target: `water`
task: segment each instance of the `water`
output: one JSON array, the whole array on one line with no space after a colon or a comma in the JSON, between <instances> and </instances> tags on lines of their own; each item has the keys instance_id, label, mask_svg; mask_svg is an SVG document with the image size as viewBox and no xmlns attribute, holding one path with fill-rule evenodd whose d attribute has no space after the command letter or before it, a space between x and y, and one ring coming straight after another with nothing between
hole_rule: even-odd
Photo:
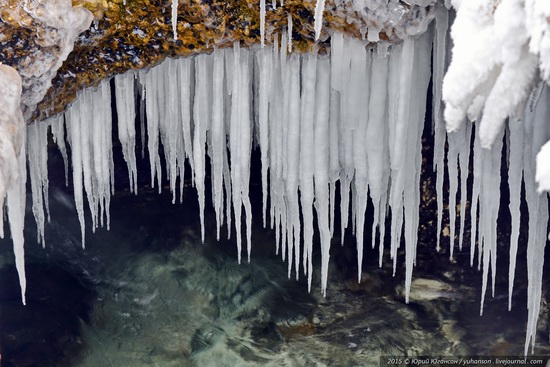
<instances>
[{"instance_id":1,"label":"water","mask_svg":"<svg viewBox=\"0 0 550 367\"><path fill-rule=\"evenodd\" d=\"M207 213L205 244L200 241L197 200L192 188L186 189L185 204L172 206L169 193L160 195L142 185L138 197L120 189L112 200L111 229L87 233L87 248L81 249L79 228L70 193L53 181L51 200L52 222L47 225L45 250L35 242L36 232L31 213L27 213L27 271L29 279L28 306L20 306L18 285L9 242L4 240L0 249L0 342L4 366L117 367L300 366L378 366L380 356L438 356L523 355L526 318L526 281L524 260L520 256L513 311L507 312L507 270L499 271L495 298L486 300L485 315L479 316L481 273L468 267L469 251L459 252L451 262L446 252L436 253L428 229L421 233L410 304L405 305L403 294L404 272L402 253L395 278L387 255L382 268L378 268L378 250L366 250L362 283L357 284L354 239L347 235L345 247L340 246L337 233L332 245L329 287L326 299L320 295L320 272L314 276L312 293L308 293L304 277L297 281L287 279L287 264L275 255L274 232L261 228L261 197L253 193L253 205L256 209L251 263L238 264L233 240L216 241L213 211ZM539 325L537 355L549 355L548 334L548 292L545 288L546 295ZM504 255L499 261L504 270L508 266ZM320 258L316 252L314 263L319 271Z\"/></svg>"}]
</instances>

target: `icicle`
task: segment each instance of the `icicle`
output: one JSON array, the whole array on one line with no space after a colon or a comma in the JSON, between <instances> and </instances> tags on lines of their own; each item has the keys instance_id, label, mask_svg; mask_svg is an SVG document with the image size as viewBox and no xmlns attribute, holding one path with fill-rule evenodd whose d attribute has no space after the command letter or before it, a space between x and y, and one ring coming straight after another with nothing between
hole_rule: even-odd
<instances>
[{"instance_id":1,"label":"icicle","mask_svg":"<svg viewBox=\"0 0 550 367\"><path fill-rule=\"evenodd\" d=\"M326 273L322 272L322 283L325 282L323 275L328 275L328 268L330 252L331 238L329 219L330 202L329 195L329 150L328 150L330 135L330 116L329 112L330 100L330 63L328 58L321 57L318 62L317 79L317 86L314 135L314 171L315 206L317 214L317 220L320 236L322 269L327 269ZM304 250L307 254L307 264L304 263L304 269L307 265L308 285L308 291L311 291L311 285L313 273L312 257L313 255L311 247Z\"/></svg>"},{"instance_id":2,"label":"icicle","mask_svg":"<svg viewBox=\"0 0 550 367\"><path fill-rule=\"evenodd\" d=\"M250 93L252 88L251 79L252 70L251 63L252 58L250 57L248 49L244 49L240 52L244 53L241 58L241 77L242 86L241 84L242 97L240 100L241 116L239 136L241 140L240 144L239 159L240 170L242 168L241 183L241 188L242 194L241 198L245 211L247 247L247 259L250 263L251 255L251 250L252 210L249 195L250 169L250 165L252 142L252 119L250 107L251 102Z\"/></svg>"},{"instance_id":3,"label":"icicle","mask_svg":"<svg viewBox=\"0 0 550 367\"><path fill-rule=\"evenodd\" d=\"M387 190L390 173L389 170L389 156L388 129L386 105L387 93L388 69L388 57L373 56L370 85L371 90L369 104L369 123L367 126L365 142L367 157L367 165L370 195L373 203L374 211L374 215L372 227L372 246L374 249L376 228L380 223L379 236L379 248L380 253L379 260L381 264L384 246L383 235L384 237L384 223L386 214L384 197L387 196Z\"/></svg>"},{"instance_id":4,"label":"icicle","mask_svg":"<svg viewBox=\"0 0 550 367\"><path fill-rule=\"evenodd\" d=\"M355 201L353 207L355 209L356 237L358 276L358 283L361 279L362 271L364 232L364 225L368 196L368 162L366 144L367 131L369 111L368 109L369 105L364 101L369 101L370 95L370 82L368 78L367 70L371 70L371 59L372 53L366 51L365 47L360 47L352 54L351 63L351 67L353 79L357 85L357 89L348 97L353 103L355 112L353 115L348 110L348 115L355 121L356 127L353 132L353 144L352 148L353 160L353 164L355 168L355 178L353 184Z\"/></svg>"},{"instance_id":5,"label":"icicle","mask_svg":"<svg viewBox=\"0 0 550 367\"><path fill-rule=\"evenodd\" d=\"M353 159L353 138L354 130L357 124L357 106L363 102L359 99L360 91L362 87L355 78L350 78L350 75L355 75L361 68L358 62L351 64L351 56L356 53L364 52L364 46L362 42L356 39L348 38L344 39L347 51L343 56L341 74L342 80L341 103L339 133L339 154L341 170L340 177L340 191L341 203L340 207L341 221L341 244L344 245L344 240L345 230L348 224L351 184L355 169ZM354 65L354 70L350 69Z\"/></svg>"},{"instance_id":6,"label":"icicle","mask_svg":"<svg viewBox=\"0 0 550 367\"><path fill-rule=\"evenodd\" d=\"M508 138L509 159L508 164L508 181L510 196L510 200L509 207L511 215L511 226L509 268L508 310L511 310L513 289L518 246L518 242L521 219L521 212L520 208L523 171L523 160L524 132L523 121L513 120L509 121Z\"/></svg>"},{"instance_id":7,"label":"icicle","mask_svg":"<svg viewBox=\"0 0 550 367\"><path fill-rule=\"evenodd\" d=\"M181 108L178 94L181 89L178 84L178 80L172 76L177 74L177 61L173 59L168 59L163 63L164 69L163 73L164 81L162 84L164 88L163 108L164 114L161 119L160 132L166 162L167 174L169 178L170 190L172 193L172 202L175 203L176 197L176 186L178 174L180 177L180 201L182 200L181 196L183 191L182 182L184 178L185 168L184 160L185 156L183 142L183 133L181 123L180 112Z\"/></svg>"},{"instance_id":8,"label":"icicle","mask_svg":"<svg viewBox=\"0 0 550 367\"><path fill-rule=\"evenodd\" d=\"M315 111L317 107L315 99L315 91L317 71L317 53L314 51L307 54L303 59L302 73L301 77L302 83L300 129L299 176L300 198L300 202L303 220L304 254L304 263L308 263L307 258L308 254L312 252L313 242L313 211L314 189L313 184L315 167L314 150L314 127ZM326 294L326 287L328 276L328 267L322 267L321 284L323 294ZM300 243L295 243L295 253L296 277L298 277L300 247ZM328 265L328 261L322 260L322 263ZM289 262L293 261L289 256Z\"/></svg>"},{"instance_id":9,"label":"icicle","mask_svg":"<svg viewBox=\"0 0 550 367\"><path fill-rule=\"evenodd\" d=\"M145 103L145 94L146 94L144 81L145 79L146 71L142 70L138 70L136 73L137 81L137 90L140 97L139 111L140 131L141 158L144 159L145 157L145 152L146 142L145 144L146 137L145 118L146 114Z\"/></svg>"},{"instance_id":10,"label":"icicle","mask_svg":"<svg viewBox=\"0 0 550 367\"><path fill-rule=\"evenodd\" d=\"M288 42L288 52L291 53L292 51L292 38L293 26L293 22L292 17L290 13L288 13L287 18L287 24Z\"/></svg>"},{"instance_id":11,"label":"icicle","mask_svg":"<svg viewBox=\"0 0 550 367\"><path fill-rule=\"evenodd\" d=\"M209 105L207 89L208 84L207 55L198 55L195 60L196 69L195 78L195 85L196 95L193 112L194 127L193 146L194 168L195 186L197 190L199 198L199 209L201 228L201 239L204 243L204 233L205 235L204 220L205 190L205 155L206 133L208 126L208 118Z\"/></svg>"},{"instance_id":12,"label":"icicle","mask_svg":"<svg viewBox=\"0 0 550 367\"><path fill-rule=\"evenodd\" d=\"M449 134L448 139L448 143L449 147L447 155L447 166L449 181L449 202L448 206L450 234L449 239L450 240L449 247L449 256L451 260L453 256L455 239L456 221L456 199L458 188L458 155L460 154L460 150L465 146L463 139L463 129L464 123L458 128L462 130Z\"/></svg>"},{"instance_id":13,"label":"icicle","mask_svg":"<svg viewBox=\"0 0 550 367\"><path fill-rule=\"evenodd\" d=\"M330 131L329 144L329 200L330 206L329 213L330 217L329 219L330 233L332 238L334 232L335 214L335 203L336 183L339 179L340 175L340 165L339 148L338 144L340 139L339 135L340 115L340 93L330 87L330 98L329 127ZM331 76L331 83L332 81L332 74Z\"/></svg>"},{"instance_id":14,"label":"icicle","mask_svg":"<svg viewBox=\"0 0 550 367\"><path fill-rule=\"evenodd\" d=\"M482 155L484 151L481 147L476 133L476 138L474 139L473 152L473 171L472 175L473 179L472 190L471 207L470 212L471 232L470 255L470 266L473 266L474 259L477 247L478 255L478 270L481 266L481 238L478 234L478 207L481 188L481 174L483 166L482 165ZM475 242L478 237L479 241Z\"/></svg>"},{"instance_id":15,"label":"icicle","mask_svg":"<svg viewBox=\"0 0 550 367\"><path fill-rule=\"evenodd\" d=\"M132 71L124 74L115 76L115 93L117 110L118 130L118 134L119 140L122 146L122 152L128 168L130 191L136 194L138 189L137 184L137 167L135 153L135 107L134 84L135 75Z\"/></svg>"},{"instance_id":16,"label":"icicle","mask_svg":"<svg viewBox=\"0 0 550 367\"><path fill-rule=\"evenodd\" d=\"M161 168L160 157L158 152L159 146L159 106L158 102L159 88L159 77L160 71L158 68L154 68L145 74L139 73L140 79L144 79L143 83L145 94L145 107L147 126L147 145L149 157L151 176L151 187L155 187L155 178L157 178L158 185L158 189L161 190Z\"/></svg>"},{"instance_id":17,"label":"icicle","mask_svg":"<svg viewBox=\"0 0 550 367\"><path fill-rule=\"evenodd\" d=\"M84 209L83 186L83 157L81 139L80 106L84 101L77 99L73 105L69 108L65 114L67 125L69 143L71 147L71 159L72 165L73 187L75 204L79 221L80 223L82 248L85 249L85 230Z\"/></svg>"},{"instance_id":18,"label":"icicle","mask_svg":"<svg viewBox=\"0 0 550 367\"><path fill-rule=\"evenodd\" d=\"M220 235L220 227L223 221L223 181L224 159L224 153L226 145L226 139L224 123L224 87L223 83L224 79L224 55L222 50L215 49L214 54L213 77L212 125L211 127L212 163L212 189L213 203L216 215L217 231L217 238L219 241Z\"/></svg>"},{"instance_id":19,"label":"icicle","mask_svg":"<svg viewBox=\"0 0 550 367\"><path fill-rule=\"evenodd\" d=\"M0 209L3 213L5 195L7 194L7 211L15 258L15 263L19 278L22 299L22 303L26 305L26 281L24 251L24 234L23 236L26 196L26 181L27 177L26 166L26 127L20 107L22 88L22 81L17 71L9 66L0 64L0 88L3 92L0 96L0 156L2 164L0 166ZM0 228L0 236L4 237L3 224Z\"/></svg>"},{"instance_id":20,"label":"icicle","mask_svg":"<svg viewBox=\"0 0 550 367\"><path fill-rule=\"evenodd\" d=\"M101 84L93 99L94 111L93 115L94 121L92 126L93 130L93 146L94 168L95 174L93 183L95 186L92 190L92 194L99 205L99 210L98 214L101 226L104 225L103 219L105 216L107 229L110 229L110 198L113 191L114 183L114 166L112 154L112 117L110 108L104 108L104 106L110 106L111 100L111 90L109 81L105 80ZM90 195L88 193L88 201Z\"/></svg>"},{"instance_id":21,"label":"icicle","mask_svg":"<svg viewBox=\"0 0 550 367\"><path fill-rule=\"evenodd\" d=\"M314 20L315 38L316 42L319 39L323 24L323 15L325 4L325 0L317 0L315 10Z\"/></svg>"},{"instance_id":22,"label":"icicle","mask_svg":"<svg viewBox=\"0 0 550 367\"><path fill-rule=\"evenodd\" d=\"M471 140L473 125L471 122L467 121L465 125L465 132L464 147L469 147L468 149L462 148L462 151L459 155L459 163L461 184L460 189L461 193L460 198L460 203L461 207L460 212L460 221L459 244L459 250L462 250L463 240L465 228L466 211L467 195L468 184L467 184L470 171L469 168L471 145Z\"/></svg>"},{"instance_id":23,"label":"icicle","mask_svg":"<svg viewBox=\"0 0 550 367\"><path fill-rule=\"evenodd\" d=\"M404 188L403 196L404 214L406 219L404 231L406 266L405 285L407 302L411 284L413 267L416 262L416 257L418 237L420 197L420 177L422 157L421 150L422 150L421 137L424 124L427 93L429 81L431 76L430 63L431 41L430 32L427 32L415 41L414 60L413 68L414 72L410 81L412 84L408 86L410 93L408 118L407 151L405 155L405 160L402 172L404 173L408 181ZM408 58L403 58L408 52L406 41L402 57L402 62Z\"/></svg>"},{"instance_id":24,"label":"icicle","mask_svg":"<svg viewBox=\"0 0 550 367\"><path fill-rule=\"evenodd\" d=\"M437 206L438 210L437 215L437 229L436 250L440 251L440 240L442 227L443 209L443 190L444 168L444 154L446 134L443 120L442 99L442 90L443 78L445 67L446 45L446 40L449 20L447 11L439 7L436 12L435 32L433 58L433 99L432 103L433 107L433 125L434 145L433 168L436 173L436 186Z\"/></svg>"},{"instance_id":25,"label":"icicle","mask_svg":"<svg viewBox=\"0 0 550 367\"><path fill-rule=\"evenodd\" d=\"M269 162L268 152L270 151L269 142L269 111L268 107L269 105L270 87L272 83L272 50L269 48L264 50L260 50L257 54L259 69L259 89L258 94L259 114L258 119L260 139L262 170L262 182L263 226L266 227L267 203L267 194Z\"/></svg>"},{"instance_id":26,"label":"icicle","mask_svg":"<svg viewBox=\"0 0 550 367\"><path fill-rule=\"evenodd\" d=\"M406 84L400 85L400 78L406 77L399 75L408 70L400 71L400 64L412 61L412 41L407 41L402 45L394 46L391 53L389 69L388 94L388 101L389 141L394 143L389 152L391 175L391 180L389 196L389 202L392 213L390 236L391 241L390 246L390 256L393 260L394 272L395 274L396 264L397 250L400 243L403 217L402 208L402 188L403 184L398 180L399 172L394 169L401 167L396 163L403 158L397 155L400 151L394 148L397 145L404 145L401 141L396 138L396 130L404 128L399 125L398 113L399 103L399 94L407 92ZM402 50L407 45L407 53ZM401 55L406 53L406 57Z\"/></svg>"},{"instance_id":27,"label":"icicle","mask_svg":"<svg viewBox=\"0 0 550 367\"><path fill-rule=\"evenodd\" d=\"M265 42L265 27L266 7L266 0L260 0L260 28L261 46L263 49Z\"/></svg>"},{"instance_id":28,"label":"icicle","mask_svg":"<svg viewBox=\"0 0 550 367\"><path fill-rule=\"evenodd\" d=\"M284 119L285 123L283 127L283 144L285 144L283 152L283 171L286 194L283 200L286 202L286 219L283 223L287 225L288 231L293 234L291 241L288 241L288 276L290 277L293 261L292 254L294 250L294 246L300 246L300 215L298 190L300 173L300 159L302 158L300 152L301 119L300 112L300 58L296 55L291 55L289 62L289 67L286 72L285 85L286 83L285 96L285 103L288 107L283 110L288 113ZM284 255L285 249L285 244L283 241L282 251Z\"/></svg>"},{"instance_id":29,"label":"icicle","mask_svg":"<svg viewBox=\"0 0 550 367\"><path fill-rule=\"evenodd\" d=\"M340 110L341 96L339 92L341 89L343 38L343 34L339 32L335 32L331 37L330 74L330 131L329 154L330 159L329 176L330 184L329 182L330 218L330 231L332 236L334 232L335 212L335 198L336 182L340 177L340 164L339 141L344 138L340 136L339 128L341 124L340 120L341 114Z\"/></svg>"},{"instance_id":30,"label":"icicle","mask_svg":"<svg viewBox=\"0 0 550 367\"><path fill-rule=\"evenodd\" d=\"M49 119L49 123L51 127L52 136L53 140L57 145L61 154L64 164L65 180L65 184L67 187L69 183L68 178L68 168L69 164L65 142L64 121L64 117L61 113L59 116L53 117Z\"/></svg>"},{"instance_id":31,"label":"icicle","mask_svg":"<svg viewBox=\"0 0 550 367\"><path fill-rule=\"evenodd\" d=\"M180 102L180 114L183 136L183 143L185 152L192 170L194 173L194 162L191 129L191 97L192 91L191 72L193 65L194 58L189 58L187 59L179 59L177 65L177 70L179 86Z\"/></svg>"},{"instance_id":32,"label":"icicle","mask_svg":"<svg viewBox=\"0 0 550 367\"><path fill-rule=\"evenodd\" d=\"M331 87L338 91L342 91L342 75L343 67L344 45L344 37L343 33L339 32L335 32L331 38Z\"/></svg>"},{"instance_id":33,"label":"icicle","mask_svg":"<svg viewBox=\"0 0 550 367\"><path fill-rule=\"evenodd\" d=\"M496 256L497 228L496 228L500 198L500 173L503 133L501 132L494 143L491 151L483 150L482 157L481 187L479 221L480 219L479 232L479 240L481 243L481 258L483 270L480 315L483 313L484 299L487 287L489 270L490 267L492 278L492 293L494 297L494 287L496 275ZM476 134L476 141L480 136Z\"/></svg>"},{"instance_id":34,"label":"icicle","mask_svg":"<svg viewBox=\"0 0 550 367\"><path fill-rule=\"evenodd\" d=\"M284 159L283 146L283 128L286 123L288 110L288 101L287 94L290 88L284 88L283 83L283 69L279 53L286 48L283 42L279 51L278 38L275 36L273 51L271 55L273 67L272 79L272 92L270 96L269 103L273 107L269 109L269 117L270 121L281 121L281 123L275 124L269 124L269 144L270 196L270 206L271 228L275 229L276 245L276 253L279 254L280 247L282 247L280 232L282 216L286 214L285 201L284 197L285 191L285 185L283 181L283 163ZM284 257L285 253L283 248L281 255Z\"/></svg>"},{"instance_id":35,"label":"icicle","mask_svg":"<svg viewBox=\"0 0 550 367\"><path fill-rule=\"evenodd\" d=\"M248 194L250 160L251 138L251 127L249 103L250 80L249 77L249 57L248 50L241 50L238 42L235 42L233 52L233 74L230 125L230 151L233 153L231 159L231 179L233 206L235 217L237 240L238 261L240 262L241 258L241 218L242 208L244 205L246 218L247 240L248 259L250 262L251 244L251 206Z\"/></svg>"},{"instance_id":36,"label":"icicle","mask_svg":"<svg viewBox=\"0 0 550 367\"><path fill-rule=\"evenodd\" d=\"M177 31L177 27L178 5L178 0L172 0L171 13L171 22L173 33L173 39L176 40L178 39Z\"/></svg>"},{"instance_id":37,"label":"icicle","mask_svg":"<svg viewBox=\"0 0 550 367\"><path fill-rule=\"evenodd\" d=\"M22 142L17 159L19 176L12 187L8 189L7 194L8 217L15 258L15 263L19 278L23 306L26 304L26 279L24 253L24 233L23 235L25 213L26 193L26 148L24 142L26 138L24 128L20 128L17 134L22 138Z\"/></svg>"},{"instance_id":38,"label":"icicle","mask_svg":"<svg viewBox=\"0 0 550 367\"><path fill-rule=\"evenodd\" d=\"M233 208L235 215L235 223L237 246L237 250L238 262L241 263L242 242L241 235L242 231L241 226L242 200L241 202L241 175L238 156L240 149L239 145L240 141L238 136L240 132L239 125L241 117L240 112L239 89L241 88L240 61L240 45L235 41L233 50L232 71L231 111L230 120L230 135L229 148L232 153L230 169L231 171L231 179Z\"/></svg>"},{"instance_id":39,"label":"icicle","mask_svg":"<svg viewBox=\"0 0 550 367\"><path fill-rule=\"evenodd\" d=\"M45 221L44 207L48 208L48 182L47 159L48 155L47 150L48 139L47 141L48 122L31 124L27 129L27 139L29 170L31 183L32 201L32 209L37 226L38 243L45 247L44 227ZM49 222L49 209L47 209L48 217Z\"/></svg>"},{"instance_id":40,"label":"icicle","mask_svg":"<svg viewBox=\"0 0 550 367\"><path fill-rule=\"evenodd\" d=\"M528 207L529 221L529 239L527 247L527 261L528 283L527 297L528 317L525 345L525 354L527 354L530 346L533 354L537 329L537 322L540 311L544 261L544 253L548 230L548 198L546 194L538 195L535 182L535 162L536 155L545 142L550 138L550 133L547 123L550 113L548 107L549 99L548 88L544 88L540 99L546 103L538 103L533 112L527 110L524 123L525 140L532 144L524 144L523 161L526 203Z\"/></svg>"}]
</instances>

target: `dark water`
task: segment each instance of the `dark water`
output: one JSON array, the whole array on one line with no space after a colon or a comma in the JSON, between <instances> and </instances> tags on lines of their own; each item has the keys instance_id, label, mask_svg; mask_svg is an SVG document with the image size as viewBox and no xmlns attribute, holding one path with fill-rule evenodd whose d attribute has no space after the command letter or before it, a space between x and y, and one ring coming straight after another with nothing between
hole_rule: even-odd
<instances>
[{"instance_id":1,"label":"dark water","mask_svg":"<svg viewBox=\"0 0 550 367\"><path fill-rule=\"evenodd\" d=\"M171 194L158 194L142 181L139 197L120 189L112 199L110 232L100 228L93 234L88 223L86 250L81 249L79 226L70 191L64 187L62 177L51 177L51 222L46 226L46 249L36 243L36 231L31 212L27 213L26 239L28 290L26 307L20 304L18 279L14 268L10 241L2 241L0 251L0 340L3 366L22 367L40 366L81 367L112 366L116 367L259 366L379 366L380 356L522 356L527 315L525 251L520 249L513 309L507 312L507 247L504 239L499 254L495 298L486 297L484 316L479 316L482 273L469 267L469 250L455 251L455 258L449 261L446 247L439 254L435 250L433 225L422 225L410 304L404 304L404 254L400 253L395 278L389 254L385 254L383 268L378 268L378 251L366 246L362 283L356 282L357 264L354 238L347 233L343 247L336 232L332 244L328 294L324 299L320 293L319 254L314 252L316 268L312 292L308 293L304 276L298 281L287 278L287 265L275 254L274 231L261 228L261 203L260 188L253 175L252 196L254 210L252 262L238 265L234 240L226 240L226 228L222 230L222 241L216 241L214 217L211 208L207 208L205 244L200 241L197 199L193 189L186 189L184 204L171 204ZM545 287L535 355L550 355L548 309L549 292ZM125 173L122 169L116 176L123 188ZM53 156L53 166L60 164Z\"/></svg>"}]
</instances>

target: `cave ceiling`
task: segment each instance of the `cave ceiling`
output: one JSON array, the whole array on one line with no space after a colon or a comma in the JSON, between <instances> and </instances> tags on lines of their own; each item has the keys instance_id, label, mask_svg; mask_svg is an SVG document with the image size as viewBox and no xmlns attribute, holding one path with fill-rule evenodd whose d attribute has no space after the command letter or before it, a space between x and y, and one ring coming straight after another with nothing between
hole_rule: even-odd
<instances>
[{"instance_id":1,"label":"cave ceiling","mask_svg":"<svg viewBox=\"0 0 550 367\"><path fill-rule=\"evenodd\" d=\"M98 85L101 80L128 70L148 68L157 64L167 57L183 57L211 51L215 48L231 47L236 40L247 47L260 44L260 0L179 0L177 8L177 39L175 39L172 24L172 0L67 0L7 0L0 8L0 62L11 66L20 72L23 80L22 108L27 122L39 121L63 111L76 97L77 91L85 87ZM266 0L265 40L267 44L273 43L277 35L286 34L290 16L292 20L292 36L293 52L305 52L317 46L322 54L329 46L330 34L336 30L364 39L366 43L383 42L389 44L395 43L410 35L424 31L433 16L433 7L440 5L435 1L365 1L365 6L360 8L351 0L328 0L325 5L322 30L319 40L315 41L314 18L316 2L305 0L270 1ZM59 29L35 14L47 12L42 6L47 3L66 3L70 10L57 17L77 11L86 12L87 16L80 14L74 15L84 25L77 31L66 55L62 51L67 44L67 39L51 42L50 38L58 37ZM51 63L49 70L51 76L39 77L46 67L41 65ZM62 58L58 67L49 59ZM77 21L64 20L67 25Z\"/></svg>"}]
</instances>

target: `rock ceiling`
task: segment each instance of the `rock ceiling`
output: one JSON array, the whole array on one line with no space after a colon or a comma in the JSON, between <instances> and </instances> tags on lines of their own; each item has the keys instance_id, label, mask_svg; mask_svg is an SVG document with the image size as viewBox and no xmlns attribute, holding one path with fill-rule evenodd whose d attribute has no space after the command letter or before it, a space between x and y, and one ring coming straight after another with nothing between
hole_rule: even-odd
<instances>
[{"instance_id":1,"label":"rock ceiling","mask_svg":"<svg viewBox=\"0 0 550 367\"><path fill-rule=\"evenodd\" d=\"M19 71L23 79L23 111L28 122L40 120L64 110L76 97L76 92L84 87L96 85L103 79L130 69L139 69L153 66L167 57L189 56L196 53L212 51L216 47L229 47L236 41L249 46L260 43L260 0L179 0L177 8L177 40L175 40L172 25L172 0L72 0L13 0L9 0L0 7L0 62L12 66ZM266 0L266 43L272 43L276 36L287 32L287 25L291 17L293 50L304 52L313 47L320 47L321 53L326 49L331 32L336 29L370 41L394 43L411 34L423 32L433 16L433 7L438 5L435 0L406 2L397 0L375 1L331 0L326 2L320 41L314 42L314 16L316 1L300 0L274 1ZM66 11L55 14L53 23L48 5L60 9L65 5ZM81 21L80 26L73 26L73 34L60 36L61 31ZM42 66L49 61L49 67Z\"/></svg>"}]
</instances>

